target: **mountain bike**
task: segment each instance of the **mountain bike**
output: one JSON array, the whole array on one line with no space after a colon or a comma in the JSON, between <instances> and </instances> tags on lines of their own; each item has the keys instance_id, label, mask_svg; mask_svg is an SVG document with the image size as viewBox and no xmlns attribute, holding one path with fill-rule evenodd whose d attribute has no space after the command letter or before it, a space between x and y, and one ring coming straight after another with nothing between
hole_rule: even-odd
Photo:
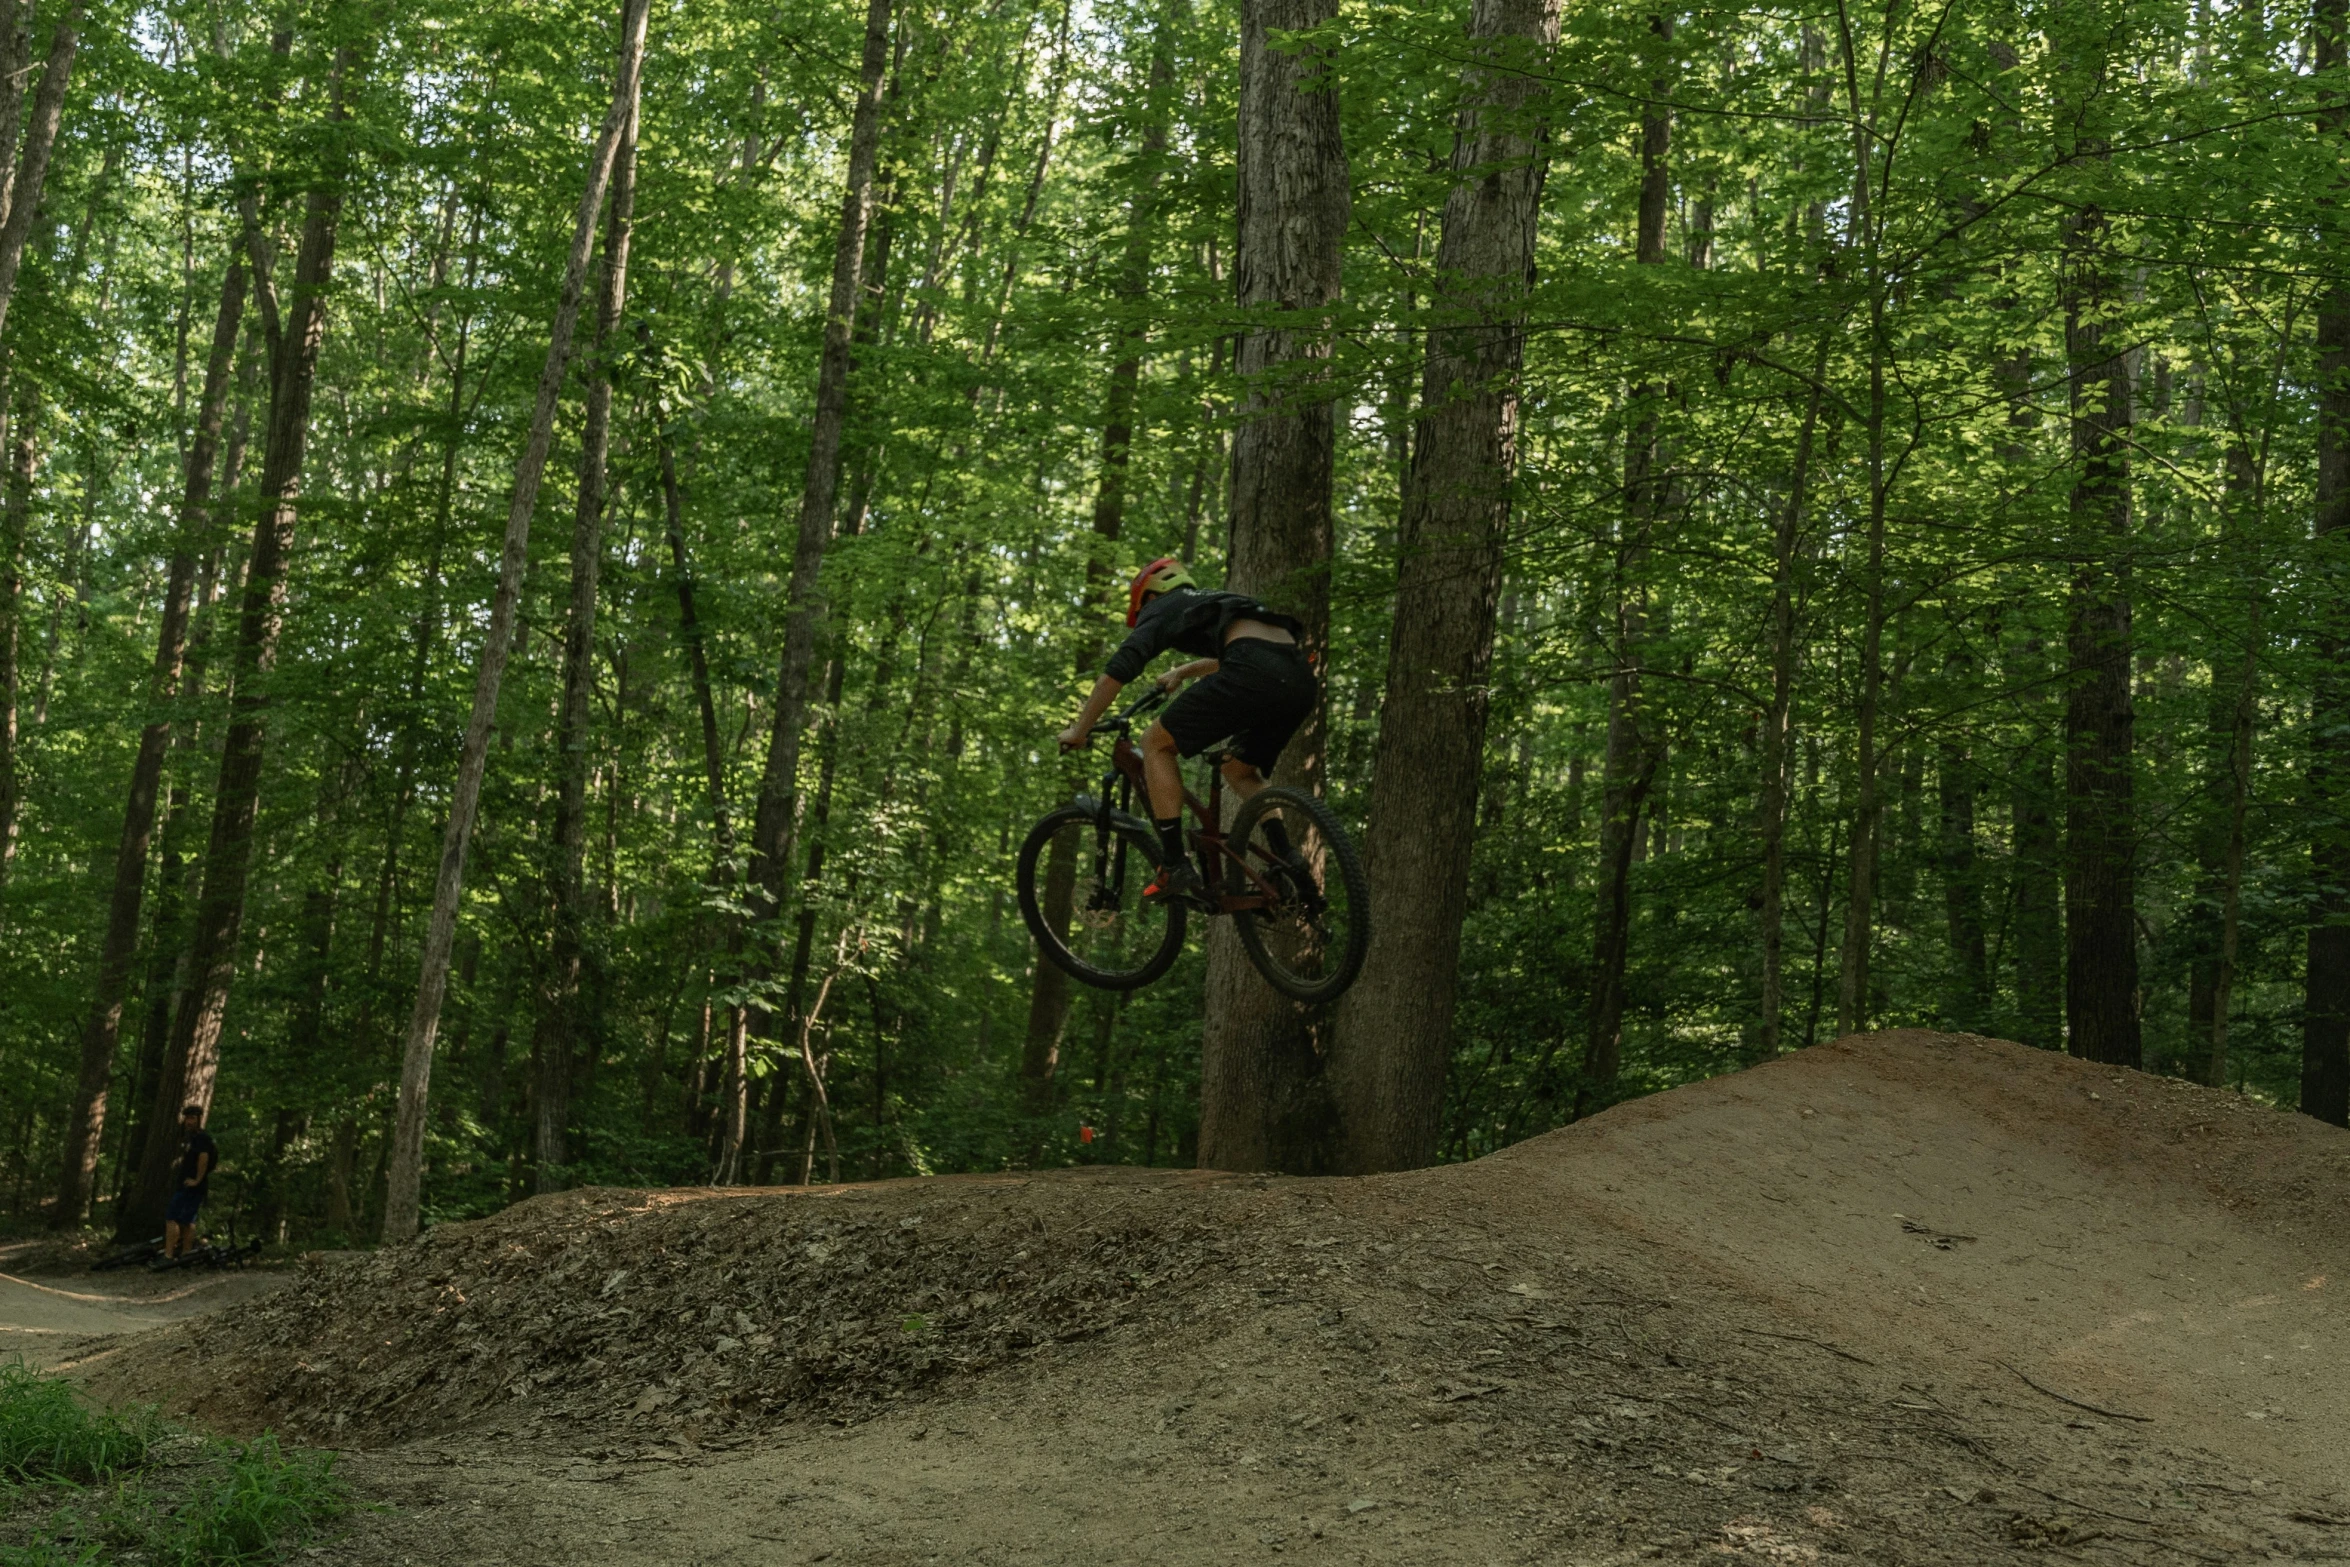
<instances>
[{"instance_id":1,"label":"mountain bike","mask_svg":"<svg viewBox=\"0 0 2350 1567\"><path fill-rule=\"evenodd\" d=\"M1298 1002L1323 1004L1343 994L1360 972L1370 933L1369 888L1357 849L1334 813L1313 795L1285 786L1267 786L1241 804L1228 830L1223 827L1223 764L1233 754L1225 743L1206 752L1211 778L1205 803L1186 786L1183 800L1196 825L1188 832L1210 892L1197 901L1144 901L1142 892L1163 856L1153 824L1130 811L1143 783L1142 757L1131 740L1135 722L1165 704L1169 694L1155 687L1134 704L1096 724L1092 733L1116 736L1099 796L1081 795L1037 821L1020 848L1016 877L1021 914L1046 958L1075 979L1097 988L1130 992L1162 977L1180 954L1190 914L1231 918L1251 963L1275 990ZM1056 839L1065 847L1047 857Z\"/></svg>"},{"instance_id":2,"label":"mountain bike","mask_svg":"<svg viewBox=\"0 0 2350 1567\"><path fill-rule=\"evenodd\" d=\"M161 1257L164 1243L163 1237L157 1236L147 1241L120 1247L115 1251L92 1262L88 1271L94 1273L112 1271L126 1267L143 1265Z\"/></svg>"}]
</instances>

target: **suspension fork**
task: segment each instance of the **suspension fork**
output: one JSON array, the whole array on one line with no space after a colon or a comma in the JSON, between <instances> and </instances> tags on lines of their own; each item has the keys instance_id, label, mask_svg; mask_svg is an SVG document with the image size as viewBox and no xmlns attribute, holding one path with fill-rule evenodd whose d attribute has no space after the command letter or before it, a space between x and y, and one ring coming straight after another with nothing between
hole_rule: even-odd
<instances>
[{"instance_id":1,"label":"suspension fork","mask_svg":"<svg viewBox=\"0 0 2350 1567\"><path fill-rule=\"evenodd\" d=\"M1094 895L1097 901L1110 884L1110 845L1114 835L1110 825L1111 810L1123 808L1123 799L1117 788L1120 778L1115 767L1103 777L1100 796L1102 811L1095 821L1094 868Z\"/></svg>"}]
</instances>

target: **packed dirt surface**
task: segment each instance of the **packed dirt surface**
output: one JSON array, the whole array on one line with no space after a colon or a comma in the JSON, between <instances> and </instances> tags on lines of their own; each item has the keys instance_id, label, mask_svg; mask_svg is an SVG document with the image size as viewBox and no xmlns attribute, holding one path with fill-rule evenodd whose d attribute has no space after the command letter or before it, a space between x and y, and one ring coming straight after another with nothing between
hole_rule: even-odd
<instances>
[{"instance_id":1,"label":"packed dirt surface","mask_svg":"<svg viewBox=\"0 0 2350 1567\"><path fill-rule=\"evenodd\" d=\"M1832 1561L1971 1564L2031 1551L2090 1561L2350 1560L2350 1342L2337 1301L2350 1279L2350 1134L2210 1091L1984 1039L1908 1032L1859 1037L1631 1104L1472 1164L1371 1179L1303 1180L1112 1170L779 1191L566 1193L378 1255L314 1262L268 1299L74 1358L90 1387L238 1431L267 1427L338 1449L361 1495L393 1504L307 1559L358 1564L1035 1563Z\"/></svg>"},{"instance_id":2,"label":"packed dirt surface","mask_svg":"<svg viewBox=\"0 0 2350 1567\"><path fill-rule=\"evenodd\" d=\"M0 1362L19 1358L36 1368L83 1357L101 1340L186 1320L263 1295L284 1281L279 1276L258 1272L149 1274L137 1268L101 1275L87 1273L87 1251L46 1242L19 1242L0 1246Z\"/></svg>"}]
</instances>

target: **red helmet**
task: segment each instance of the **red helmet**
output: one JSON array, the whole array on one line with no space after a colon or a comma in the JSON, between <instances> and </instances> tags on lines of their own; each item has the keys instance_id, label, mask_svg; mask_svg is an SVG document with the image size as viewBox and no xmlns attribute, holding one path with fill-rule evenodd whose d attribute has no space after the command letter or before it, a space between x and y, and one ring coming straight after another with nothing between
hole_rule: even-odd
<instances>
[{"instance_id":1,"label":"red helmet","mask_svg":"<svg viewBox=\"0 0 2350 1567\"><path fill-rule=\"evenodd\" d=\"M1166 592L1178 587L1196 587L1195 581L1182 561L1174 557L1161 557L1142 569L1132 580L1129 593L1129 604L1125 624L1131 628L1136 624L1146 594L1153 592Z\"/></svg>"}]
</instances>

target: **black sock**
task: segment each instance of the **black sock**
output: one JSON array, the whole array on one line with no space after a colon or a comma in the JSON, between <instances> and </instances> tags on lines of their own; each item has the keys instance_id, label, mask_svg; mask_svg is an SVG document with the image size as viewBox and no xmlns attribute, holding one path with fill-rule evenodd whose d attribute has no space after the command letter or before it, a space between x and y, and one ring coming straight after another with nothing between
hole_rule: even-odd
<instances>
[{"instance_id":1,"label":"black sock","mask_svg":"<svg viewBox=\"0 0 2350 1567\"><path fill-rule=\"evenodd\" d=\"M1269 819L1264 823L1263 832L1266 843L1278 859L1287 860L1294 857L1294 852L1283 821L1276 817Z\"/></svg>"},{"instance_id":2,"label":"black sock","mask_svg":"<svg viewBox=\"0 0 2350 1567\"><path fill-rule=\"evenodd\" d=\"M1184 860L1186 850L1183 837L1181 816L1153 820L1161 840L1164 862L1170 866L1181 864Z\"/></svg>"}]
</instances>

